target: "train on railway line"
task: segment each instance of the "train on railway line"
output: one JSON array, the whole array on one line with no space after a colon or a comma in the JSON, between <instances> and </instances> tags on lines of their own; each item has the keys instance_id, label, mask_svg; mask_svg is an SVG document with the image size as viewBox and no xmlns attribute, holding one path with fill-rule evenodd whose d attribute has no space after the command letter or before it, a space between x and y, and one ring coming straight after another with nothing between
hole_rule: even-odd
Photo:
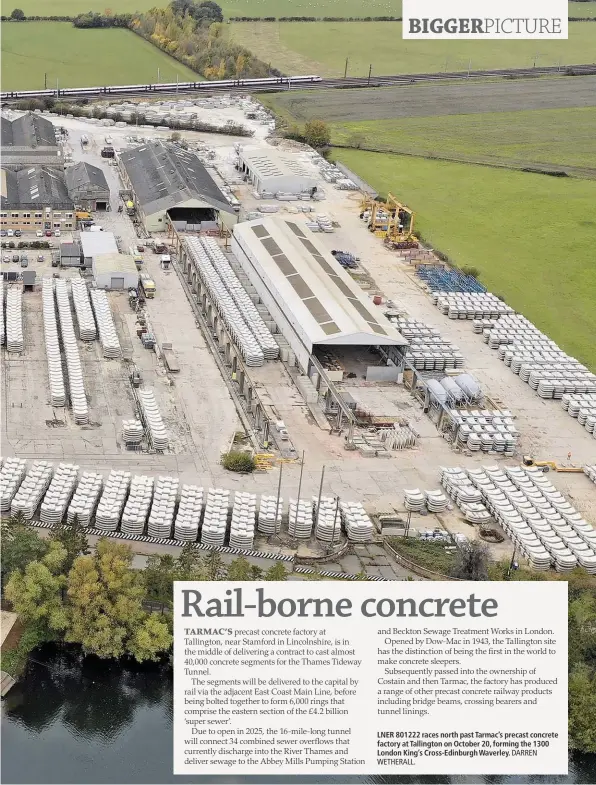
<instances>
[{"instance_id":1,"label":"train on railway line","mask_svg":"<svg viewBox=\"0 0 596 785\"><path fill-rule=\"evenodd\" d=\"M277 77L226 80L148 84L74 88L62 88L26 91L5 91L0 94L1 100L51 97L56 98L65 97L93 97L106 95L135 94L171 93L177 91L200 90L218 90L246 88L288 87L304 85L323 81L320 76L312 75L305 76Z\"/></svg>"}]
</instances>

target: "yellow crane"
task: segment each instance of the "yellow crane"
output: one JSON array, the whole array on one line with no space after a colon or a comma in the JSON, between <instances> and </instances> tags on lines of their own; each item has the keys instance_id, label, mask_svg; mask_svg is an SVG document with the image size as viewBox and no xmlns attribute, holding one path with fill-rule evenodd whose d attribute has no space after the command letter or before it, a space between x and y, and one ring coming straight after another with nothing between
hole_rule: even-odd
<instances>
[{"instance_id":1,"label":"yellow crane","mask_svg":"<svg viewBox=\"0 0 596 785\"><path fill-rule=\"evenodd\" d=\"M414 234L414 222L415 214L411 209L397 200L390 192L386 201L378 201L367 195L364 196L360 206L360 217L366 219L368 229L377 236L383 238L385 243L397 249L402 248L418 248L418 241Z\"/></svg>"}]
</instances>

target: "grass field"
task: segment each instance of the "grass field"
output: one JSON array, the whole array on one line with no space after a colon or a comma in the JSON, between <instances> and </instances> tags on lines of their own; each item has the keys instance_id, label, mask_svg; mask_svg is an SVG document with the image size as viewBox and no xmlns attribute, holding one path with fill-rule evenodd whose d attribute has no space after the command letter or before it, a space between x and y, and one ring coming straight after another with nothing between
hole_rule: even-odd
<instances>
[{"instance_id":1,"label":"grass field","mask_svg":"<svg viewBox=\"0 0 596 785\"><path fill-rule=\"evenodd\" d=\"M330 125L333 143L439 158L452 158L518 167L545 164L581 168L572 173L581 176L596 177L596 145L593 138L596 125L596 77L561 77L546 79L421 85L402 88L384 88L377 90L288 91L260 96L261 100L290 125L315 117L324 117Z\"/></svg>"},{"instance_id":2,"label":"grass field","mask_svg":"<svg viewBox=\"0 0 596 785\"><path fill-rule=\"evenodd\" d=\"M400 17L402 9L401 0L369 0L364 6L360 0L283 0L220 0L220 4L226 16L270 17L295 16L338 17L389 16ZM105 0L22 0L19 4L26 14L37 15L74 15L87 11L104 11L107 6ZM122 13L147 10L156 6L165 6L167 2L157 3L152 0L122 0L111 9ZM578 16L583 18L596 16L596 2L568 2L569 16ZM4 13L11 13L5 9Z\"/></svg>"},{"instance_id":3,"label":"grass field","mask_svg":"<svg viewBox=\"0 0 596 785\"><path fill-rule=\"evenodd\" d=\"M372 63L373 74L383 74L436 72L472 69L530 67L534 64L542 66L575 63L590 63L596 61L596 22L569 23L569 40L551 40L538 43L531 40L452 41L438 40L402 41L401 23L380 22L332 23L281 23L232 23L231 34L236 41L244 45L262 59L286 73L315 73L327 76L343 76L348 57L348 76L366 76Z\"/></svg>"},{"instance_id":4,"label":"grass field","mask_svg":"<svg viewBox=\"0 0 596 785\"><path fill-rule=\"evenodd\" d=\"M418 228L429 241L460 265L472 265L480 270L483 283L531 320L572 355L596 370L596 267L594 263L594 238L596 231L596 182L563 179L465 164L443 162L357 151L335 150L335 156L382 193L390 190L416 211Z\"/></svg>"},{"instance_id":5,"label":"grass field","mask_svg":"<svg viewBox=\"0 0 596 785\"><path fill-rule=\"evenodd\" d=\"M176 81L176 73L181 80L198 79L197 75L130 31L119 29L76 30L70 23L46 22L29 22L25 24L3 24L2 56L2 89L43 89L46 73L48 87L55 87L58 78L60 87L99 86L109 84L126 84L157 81L157 69L160 69L160 82Z\"/></svg>"},{"instance_id":6,"label":"grass field","mask_svg":"<svg viewBox=\"0 0 596 785\"><path fill-rule=\"evenodd\" d=\"M333 143L369 146L428 157L447 157L519 166L559 165L592 169L596 176L596 144L594 140L596 125L596 107L585 108L508 112L355 122L335 123L331 126Z\"/></svg>"}]
</instances>

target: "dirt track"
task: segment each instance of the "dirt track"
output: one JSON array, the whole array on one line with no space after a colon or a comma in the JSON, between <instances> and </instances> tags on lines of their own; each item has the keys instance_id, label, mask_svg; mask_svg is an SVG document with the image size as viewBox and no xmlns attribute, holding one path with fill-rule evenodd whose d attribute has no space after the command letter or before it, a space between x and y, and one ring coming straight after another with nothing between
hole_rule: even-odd
<instances>
[{"instance_id":1,"label":"dirt track","mask_svg":"<svg viewBox=\"0 0 596 785\"><path fill-rule=\"evenodd\" d=\"M419 85L415 86L372 89L313 91L276 96L276 103L299 120L322 116L327 122L342 122L424 116L481 113L596 106L596 76L547 79L503 80L498 82Z\"/></svg>"}]
</instances>

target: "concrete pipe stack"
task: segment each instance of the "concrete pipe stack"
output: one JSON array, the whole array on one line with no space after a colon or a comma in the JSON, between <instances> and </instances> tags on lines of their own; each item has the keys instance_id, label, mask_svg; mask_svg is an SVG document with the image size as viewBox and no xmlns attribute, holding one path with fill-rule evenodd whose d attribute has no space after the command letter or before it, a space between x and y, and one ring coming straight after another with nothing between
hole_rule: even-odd
<instances>
[{"instance_id":1,"label":"concrete pipe stack","mask_svg":"<svg viewBox=\"0 0 596 785\"><path fill-rule=\"evenodd\" d=\"M459 349L441 336L439 330L421 321L405 317L389 317L389 319L403 336L408 339L409 345L406 354L408 360L417 370L440 370L458 368L464 368L464 359Z\"/></svg>"},{"instance_id":2,"label":"concrete pipe stack","mask_svg":"<svg viewBox=\"0 0 596 785\"><path fill-rule=\"evenodd\" d=\"M55 407L64 407L66 403L66 393L60 349L56 316L56 309L54 291L54 281L50 278L44 278L42 285L42 301L46 355L48 367L50 392L50 406Z\"/></svg>"},{"instance_id":3,"label":"concrete pipe stack","mask_svg":"<svg viewBox=\"0 0 596 785\"><path fill-rule=\"evenodd\" d=\"M211 238L201 238L200 242L229 293L243 317L246 324L263 352L265 359L277 359L279 355L279 347L254 304L244 288L242 284L215 240Z\"/></svg>"},{"instance_id":4,"label":"concrete pipe stack","mask_svg":"<svg viewBox=\"0 0 596 785\"><path fill-rule=\"evenodd\" d=\"M475 320L489 318L497 319L501 316L513 313L513 309L508 306L497 297L489 292L448 292L436 291L432 293L432 301L442 313L452 319L458 319Z\"/></svg>"},{"instance_id":5,"label":"concrete pipe stack","mask_svg":"<svg viewBox=\"0 0 596 785\"><path fill-rule=\"evenodd\" d=\"M515 425L514 418L509 410L489 410L485 409L479 410L451 409L449 413L453 427L457 429L455 445L461 447L467 447L471 434L480 438L480 450L485 451L491 451L513 453L516 448L521 434Z\"/></svg>"},{"instance_id":6,"label":"concrete pipe stack","mask_svg":"<svg viewBox=\"0 0 596 785\"><path fill-rule=\"evenodd\" d=\"M587 477L596 485L596 462L595 464L589 465L584 466L583 470Z\"/></svg>"},{"instance_id":7,"label":"concrete pipe stack","mask_svg":"<svg viewBox=\"0 0 596 785\"><path fill-rule=\"evenodd\" d=\"M315 538L332 544L341 540L341 513L339 509L338 499L333 497L322 497L319 505L318 497L313 497L313 507L315 522Z\"/></svg>"},{"instance_id":8,"label":"concrete pipe stack","mask_svg":"<svg viewBox=\"0 0 596 785\"><path fill-rule=\"evenodd\" d=\"M40 515L41 521L48 523L54 524L62 522L68 506L77 484L79 467L71 464L60 463L57 467L49 487L45 495L41 506Z\"/></svg>"},{"instance_id":9,"label":"concrete pipe stack","mask_svg":"<svg viewBox=\"0 0 596 785\"><path fill-rule=\"evenodd\" d=\"M144 436L144 430L142 422L137 419L128 419L122 421L122 437L126 446L139 446Z\"/></svg>"},{"instance_id":10,"label":"concrete pipe stack","mask_svg":"<svg viewBox=\"0 0 596 785\"><path fill-rule=\"evenodd\" d=\"M33 462L26 476L13 499L11 505L11 515L15 515L20 512L26 520L32 519L51 481L53 473L53 467L51 463L46 461L41 460Z\"/></svg>"},{"instance_id":11,"label":"concrete pipe stack","mask_svg":"<svg viewBox=\"0 0 596 785\"><path fill-rule=\"evenodd\" d=\"M81 474L77 487L67 512L67 521L71 524L76 516L81 525L90 528L92 520L103 486L103 478L101 474L88 471Z\"/></svg>"},{"instance_id":12,"label":"concrete pipe stack","mask_svg":"<svg viewBox=\"0 0 596 785\"><path fill-rule=\"evenodd\" d=\"M172 535L175 511L180 483L178 479L165 476L160 476L156 482L151 511L148 522L147 530L148 536L164 539L170 539Z\"/></svg>"},{"instance_id":13,"label":"concrete pipe stack","mask_svg":"<svg viewBox=\"0 0 596 785\"><path fill-rule=\"evenodd\" d=\"M201 544L218 547L223 546L226 537L229 503L229 491L219 488L210 488L207 494L202 528L201 531Z\"/></svg>"},{"instance_id":14,"label":"concrete pipe stack","mask_svg":"<svg viewBox=\"0 0 596 785\"><path fill-rule=\"evenodd\" d=\"M109 475L104 487L95 515L95 528L104 531L116 531L120 522L122 514L130 486L131 476L130 472L112 470Z\"/></svg>"},{"instance_id":15,"label":"concrete pipe stack","mask_svg":"<svg viewBox=\"0 0 596 785\"><path fill-rule=\"evenodd\" d=\"M426 506L429 512L435 514L443 513L447 511L449 504L447 496L439 490L434 490L428 491L427 489L424 493L426 501Z\"/></svg>"},{"instance_id":16,"label":"concrete pipe stack","mask_svg":"<svg viewBox=\"0 0 596 785\"><path fill-rule=\"evenodd\" d=\"M349 541L359 543L369 542L372 540L374 528L372 523L362 504L358 502L342 502L340 505L340 511L343 526Z\"/></svg>"},{"instance_id":17,"label":"concrete pipe stack","mask_svg":"<svg viewBox=\"0 0 596 785\"><path fill-rule=\"evenodd\" d=\"M313 525L313 508L312 503L307 500L303 499L298 500L290 498L289 501L288 526L290 536L301 539L308 539L312 535Z\"/></svg>"},{"instance_id":18,"label":"concrete pipe stack","mask_svg":"<svg viewBox=\"0 0 596 785\"><path fill-rule=\"evenodd\" d=\"M201 526L203 510L203 488L195 485L183 484L180 493L180 499L174 526L174 539L186 542L196 542L198 538L198 533Z\"/></svg>"},{"instance_id":19,"label":"concrete pipe stack","mask_svg":"<svg viewBox=\"0 0 596 785\"><path fill-rule=\"evenodd\" d=\"M87 342L97 339L97 328L94 315L91 306L88 289L86 283L80 279L72 279L71 286L72 296L76 314L80 339Z\"/></svg>"},{"instance_id":20,"label":"concrete pipe stack","mask_svg":"<svg viewBox=\"0 0 596 785\"><path fill-rule=\"evenodd\" d=\"M257 528L259 533L268 536L279 534L281 528L283 509L283 499L276 496L268 495L261 495L258 517Z\"/></svg>"},{"instance_id":21,"label":"concrete pipe stack","mask_svg":"<svg viewBox=\"0 0 596 785\"><path fill-rule=\"evenodd\" d=\"M68 374L70 400L75 422L80 425L89 424L89 412L86 393L84 385L83 374L77 342L75 335L67 288L66 281L59 279L56 283L55 291L65 356Z\"/></svg>"},{"instance_id":22,"label":"concrete pipe stack","mask_svg":"<svg viewBox=\"0 0 596 785\"><path fill-rule=\"evenodd\" d=\"M571 417L577 419L579 424L596 439L596 393L587 393L577 394L564 394L561 400L563 409L566 410Z\"/></svg>"},{"instance_id":23,"label":"concrete pipe stack","mask_svg":"<svg viewBox=\"0 0 596 785\"><path fill-rule=\"evenodd\" d=\"M123 512L121 520L121 531L127 534L134 535L140 535L144 534L148 516L151 505L153 494L154 481L152 477L141 475L137 476L133 476L130 485L130 491Z\"/></svg>"},{"instance_id":24,"label":"concrete pipe stack","mask_svg":"<svg viewBox=\"0 0 596 785\"><path fill-rule=\"evenodd\" d=\"M232 512L229 543L230 547L235 547L247 549L252 549L253 547L255 532L255 524L257 500L256 494L236 491L234 497L234 502Z\"/></svg>"},{"instance_id":25,"label":"concrete pipe stack","mask_svg":"<svg viewBox=\"0 0 596 785\"><path fill-rule=\"evenodd\" d=\"M153 390L145 389L138 390L138 392L144 423L145 423L152 446L157 450L162 451L166 450L169 444L169 437L162 418Z\"/></svg>"},{"instance_id":26,"label":"concrete pipe stack","mask_svg":"<svg viewBox=\"0 0 596 785\"><path fill-rule=\"evenodd\" d=\"M473 484L464 470L458 469L441 469L441 483L460 510L466 521L472 524L481 524L488 523L491 519L491 514L483 502L482 492Z\"/></svg>"},{"instance_id":27,"label":"concrete pipe stack","mask_svg":"<svg viewBox=\"0 0 596 785\"><path fill-rule=\"evenodd\" d=\"M6 325L5 329L6 337L6 348L9 353L22 353L24 349L24 345L22 315L22 288L11 288L7 290L6 301Z\"/></svg>"},{"instance_id":28,"label":"concrete pipe stack","mask_svg":"<svg viewBox=\"0 0 596 785\"><path fill-rule=\"evenodd\" d=\"M7 513L10 509L12 501L25 477L27 464L26 460L18 458L6 458L3 463L0 473L0 512Z\"/></svg>"},{"instance_id":29,"label":"concrete pipe stack","mask_svg":"<svg viewBox=\"0 0 596 785\"><path fill-rule=\"evenodd\" d=\"M406 511L421 513L425 508L426 501L424 493L420 489L416 488L417 489L406 489L404 492L404 504Z\"/></svg>"},{"instance_id":30,"label":"concrete pipe stack","mask_svg":"<svg viewBox=\"0 0 596 785\"><path fill-rule=\"evenodd\" d=\"M195 269L218 311L221 318L227 327L247 366L255 367L263 365L265 359L263 351L259 345L241 313L200 241L196 238L185 238L184 242Z\"/></svg>"},{"instance_id":31,"label":"concrete pipe stack","mask_svg":"<svg viewBox=\"0 0 596 785\"><path fill-rule=\"evenodd\" d=\"M121 347L115 327L109 302L105 291L94 289L91 292L91 300L97 324L104 357L110 359L119 359L122 355Z\"/></svg>"}]
</instances>

